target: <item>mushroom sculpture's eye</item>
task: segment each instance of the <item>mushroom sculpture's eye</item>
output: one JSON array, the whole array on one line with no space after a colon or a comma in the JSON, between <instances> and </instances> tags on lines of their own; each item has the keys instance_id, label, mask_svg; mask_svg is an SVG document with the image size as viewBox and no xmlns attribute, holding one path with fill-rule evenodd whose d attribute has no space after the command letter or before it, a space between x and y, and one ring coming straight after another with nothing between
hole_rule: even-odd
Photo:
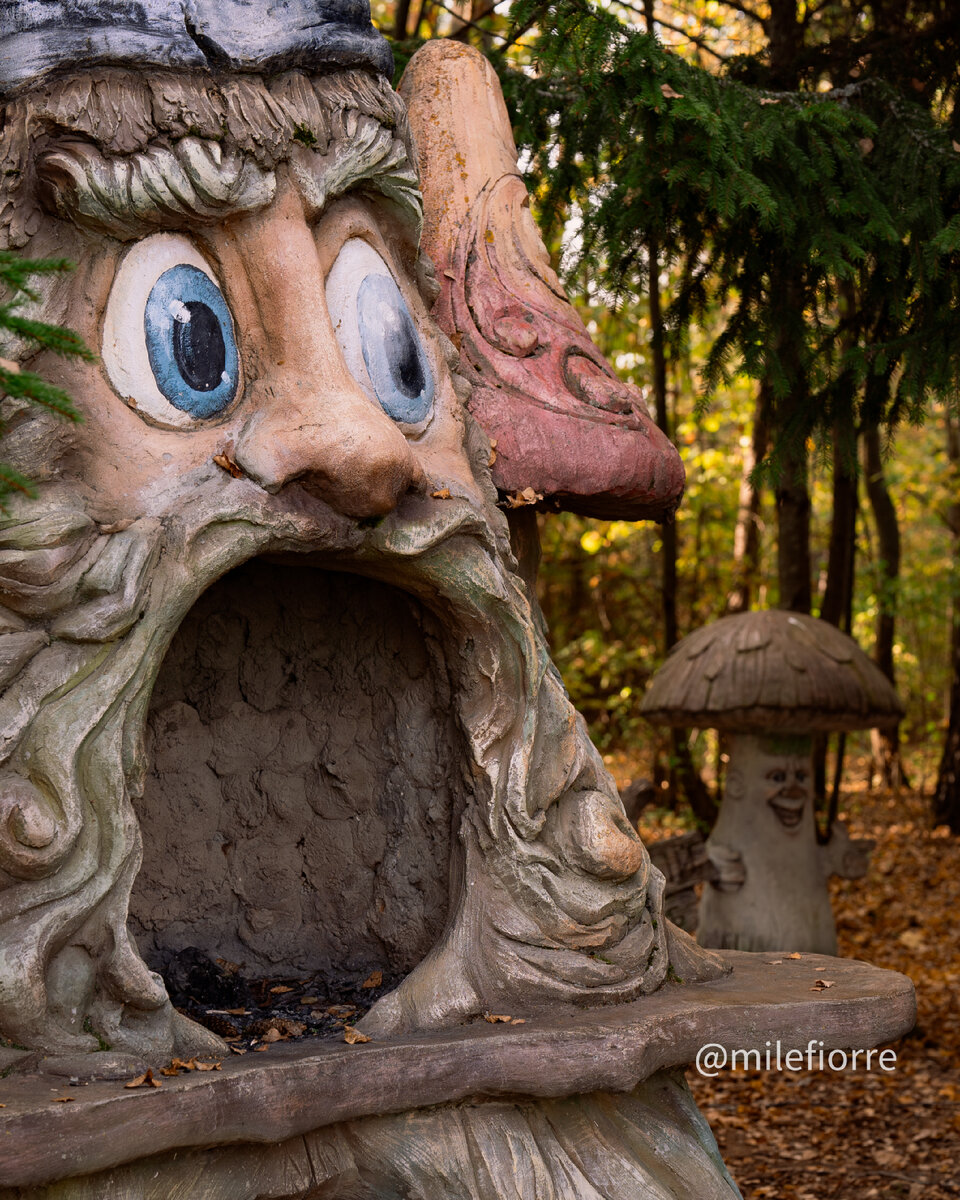
<instances>
[{"instance_id":1,"label":"mushroom sculpture's eye","mask_svg":"<svg viewBox=\"0 0 960 1200\"><path fill-rule=\"evenodd\" d=\"M387 264L369 244L358 238L351 238L344 244L327 278L326 289L328 307L335 334L346 364L357 381L394 421L414 427L423 426L432 414L435 385L430 363L415 324L401 292Z\"/></svg>"},{"instance_id":2,"label":"mushroom sculpture's eye","mask_svg":"<svg viewBox=\"0 0 960 1200\"><path fill-rule=\"evenodd\" d=\"M207 263L188 239L162 233L138 243L121 262L107 306L104 330L103 360L114 386L127 403L164 427L191 428L226 411L238 393L239 359L232 318L222 291Z\"/></svg>"}]
</instances>

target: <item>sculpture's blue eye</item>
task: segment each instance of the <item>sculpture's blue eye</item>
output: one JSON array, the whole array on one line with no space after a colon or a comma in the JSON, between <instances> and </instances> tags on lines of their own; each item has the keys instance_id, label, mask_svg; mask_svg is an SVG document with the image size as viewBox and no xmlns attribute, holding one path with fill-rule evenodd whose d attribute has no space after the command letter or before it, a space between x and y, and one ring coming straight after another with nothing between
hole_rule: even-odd
<instances>
[{"instance_id":1,"label":"sculpture's blue eye","mask_svg":"<svg viewBox=\"0 0 960 1200\"><path fill-rule=\"evenodd\" d=\"M393 278L380 274L369 274L364 277L357 294L357 312L363 357L378 400L385 412L396 421L412 424L421 423L429 413L433 402L434 384L431 370L409 311Z\"/></svg>"},{"instance_id":2,"label":"sculpture's blue eye","mask_svg":"<svg viewBox=\"0 0 960 1200\"><path fill-rule=\"evenodd\" d=\"M343 246L328 276L326 290L328 307L335 334L347 365L356 380L392 419L405 425L422 426L432 414L435 391L434 375L418 330L399 287L383 258L366 241L352 237Z\"/></svg>"},{"instance_id":3,"label":"sculpture's blue eye","mask_svg":"<svg viewBox=\"0 0 960 1200\"><path fill-rule=\"evenodd\" d=\"M222 293L210 276L192 264L180 263L167 270L157 279L148 296L144 313L144 329L149 363L160 392L171 405L194 418L209 418L223 411L235 398L239 376L238 355L231 316Z\"/></svg>"}]
</instances>

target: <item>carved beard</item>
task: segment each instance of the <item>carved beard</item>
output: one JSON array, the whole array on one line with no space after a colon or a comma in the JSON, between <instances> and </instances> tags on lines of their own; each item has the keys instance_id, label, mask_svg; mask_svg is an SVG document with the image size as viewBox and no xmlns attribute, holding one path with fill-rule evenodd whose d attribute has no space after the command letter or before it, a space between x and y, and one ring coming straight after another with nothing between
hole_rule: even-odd
<instances>
[{"instance_id":1,"label":"carved beard","mask_svg":"<svg viewBox=\"0 0 960 1200\"><path fill-rule=\"evenodd\" d=\"M172 1009L161 979L145 967L126 929L129 894L141 860L141 840L131 798L141 795L146 767L142 732L153 685L171 638L198 596L223 573L259 554L309 555L310 563L389 581L420 599L440 619L447 665L456 683L458 716L473 759L474 791L462 819L463 876L471 881L452 901L452 918L435 949L365 1020L380 1034L448 1024L489 1008L520 1002L527 1012L561 1002L610 1003L658 988L667 971L666 923L661 918L663 882L621 809L617 792L560 682L512 562L505 527L485 472L477 471L483 505L453 498L440 505L410 496L373 530L334 513L292 484L273 497L248 480L230 481L213 465L185 481L179 511L103 535L74 509L75 544L46 551L73 559L61 582L76 589L74 604L53 622L53 638L13 680L3 700L7 746L15 747L5 766L2 862L6 872L0 969L0 1027L7 1037L46 1051L96 1048L90 1028L116 1049L156 1053L207 1048L214 1037ZM471 422L468 449L473 463L487 463L488 443ZM48 517L51 539L69 523L63 510Z\"/></svg>"}]
</instances>

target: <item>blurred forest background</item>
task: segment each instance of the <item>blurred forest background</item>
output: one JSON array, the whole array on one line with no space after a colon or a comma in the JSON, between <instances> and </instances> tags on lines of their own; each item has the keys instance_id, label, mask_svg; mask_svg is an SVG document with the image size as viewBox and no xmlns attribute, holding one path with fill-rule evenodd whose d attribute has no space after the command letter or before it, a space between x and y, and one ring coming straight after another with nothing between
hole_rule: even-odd
<instances>
[{"instance_id":1,"label":"blurred forest background","mask_svg":"<svg viewBox=\"0 0 960 1200\"><path fill-rule=\"evenodd\" d=\"M729 612L775 606L816 614L850 632L895 683L907 712L897 737L832 743L818 770L823 828L837 810L844 749L843 812L852 835L877 842L866 878L829 883L841 952L910 974L918 996L918 1025L897 1044L894 1074L728 1072L722 1079L687 1079L747 1200L946 1200L960 1196L960 1008L960 577L960 11L955 0L604 0L404 0L376 5L377 20L394 40L399 70L421 40L439 35L469 41L490 56L502 81L538 219L572 298L614 368L639 387L686 462L687 491L673 524L607 522L543 513L540 591L556 661L620 785L648 773L662 802L641 813L639 829L648 844L713 817L724 752L712 734L661 735L638 717L639 701L649 679L677 639Z\"/></svg>"},{"instance_id":2,"label":"blurred forest background","mask_svg":"<svg viewBox=\"0 0 960 1200\"><path fill-rule=\"evenodd\" d=\"M816 614L850 632L895 683L907 711L899 736L854 745L889 787L907 783L931 796L935 816L960 833L960 186L960 17L952 0L743 0L612 1L383 0L373 5L376 22L394 41L399 70L422 40L443 35L468 41L489 55L501 77L537 213L558 267L593 336L619 372L640 387L686 463L687 492L673 524L602 522L563 514L542 516L541 600L559 667L598 744L622 775L643 767L670 798L685 790L700 820L709 824L712 800L697 778L714 784L722 770L722 750L711 733L659 738L638 716L639 696L673 642L699 626L747 607L780 607ZM821 793L836 792L836 741L820 776Z\"/></svg>"}]
</instances>

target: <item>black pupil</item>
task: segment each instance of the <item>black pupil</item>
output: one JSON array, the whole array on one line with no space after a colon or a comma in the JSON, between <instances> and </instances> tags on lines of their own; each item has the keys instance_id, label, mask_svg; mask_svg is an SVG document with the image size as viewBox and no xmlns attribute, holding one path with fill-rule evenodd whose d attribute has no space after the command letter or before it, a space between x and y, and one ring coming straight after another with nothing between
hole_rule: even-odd
<instances>
[{"instance_id":1,"label":"black pupil","mask_svg":"<svg viewBox=\"0 0 960 1200\"><path fill-rule=\"evenodd\" d=\"M406 319L402 321L395 356L392 357L391 368L395 384L400 392L412 398L419 396L425 385L423 368L418 349L415 332L409 319L404 312Z\"/></svg>"},{"instance_id":2,"label":"black pupil","mask_svg":"<svg viewBox=\"0 0 960 1200\"><path fill-rule=\"evenodd\" d=\"M173 349L175 361L183 378L193 390L204 392L215 390L223 381L222 377L225 369L226 352L222 328L218 318L209 306L199 301L189 301L183 305L173 322Z\"/></svg>"}]
</instances>

